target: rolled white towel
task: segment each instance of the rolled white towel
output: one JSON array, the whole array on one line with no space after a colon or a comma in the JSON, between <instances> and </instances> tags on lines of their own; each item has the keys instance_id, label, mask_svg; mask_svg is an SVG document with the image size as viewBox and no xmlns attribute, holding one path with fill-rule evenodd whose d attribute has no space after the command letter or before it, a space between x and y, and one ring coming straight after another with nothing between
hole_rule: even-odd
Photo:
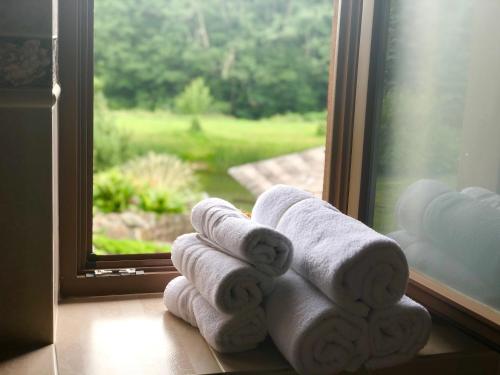
<instances>
[{"instance_id":1,"label":"rolled white towel","mask_svg":"<svg viewBox=\"0 0 500 375\"><path fill-rule=\"evenodd\" d=\"M346 369L353 371L360 367L369 355L366 320L355 316L343 310L325 297L321 292L301 277L292 271L288 271L285 275L277 279L275 288L264 304L270 336L283 356L287 359L298 373L312 375L333 374Z\"/></svg>"},{"instance_id":2,"label":"rolled white towel","mask_svg":"<svg viewBox=\"0 0 500 375\"><path fill-rule=\"evenodd\" d=\"M169 312L189 323L193 326L199 328L201 334L210 346L221 353L239 352L255 348L258 344L264 340L267 334L264 310L260 307L246 310L234 315L222 313L212 307L189 282L185 277L180 276L169 282L164 292L164 303Z\"/></svg>"},{"instance_id":3,"label":"rolled white towel","mask_svg":"<svg viewBox=\"0 0 500 375\"><path fill-rule=\"evenodd\" d=\"M485 288L486 284L481 279L481 274L472 272L468 267L429 241L414 237L403 230L387 234L399 243L408 260L410 266L458 290L467 292L468 294L473 291L475 297L478 291L491 292L493 288Z\"/></svg>"},{"instance_id":4,"label":"rolled white towel","mask_svg":"<svg viewBox=\"0 0 500 375\"><path fill-rule=\"evenodd\" d=\"M193 207L191 216L192 224L196 231L216 247L230 255L250 263L263 272L271 276L277 276L283 274L290 266L293 253L292 245L289 239L271 228L252 221L230 203L218 198L206 198Z\"/></svg>"},{"instance_id":5,"label":"rolled white towel","mask_svg":"<svg viewBox=\"0 0 500 375\"><path fill-rule=\"evenodd\" d=\"M482 272L473 272L473 270L451 254L427 240L412 236L403 230L387 234L399 243L408 260L409 265L419 271L459 291L493 307L500 307L500 302L498 296L500 296L500 283L489 284L487 275Z\"/></svg>"},{"instance_id":6,"label":"rolled white towel","mask_svg":"<svg viewBox=\"0 0 500 375\"><path fill-rule=\"evenodd\" d=\"M398 225L411 234L419 236L423 235L423 219L425 211L431 202L440 195L451 192L451 190L448 186L441 182L434 180L426 179L422 179L413 183L406 188L398 199L395 209L395 214Z\"/></svg>"},{"instance_id":7,"label":"rolled white towel","mask_svg":"<svg viewBox=\"0 0 500 375\"><path fill-rule=\"evenodd\" d=\"M303 200L307 199L314 198L314 194L286 185L278 184L267 190L258 198L257 202L252 211L252 219L256 222L273 228L277 227L280 219L290 207Z\"/></svg>"},{"instance_id":8,"label":"rolled white towel","mask_svg":"<svg viewBox=\"0 0 500 375\"><path fill-rule=\"evenodd\" d=\"M484 203L485 204L497 209L500 209L500 195L493 192L487 189L480 187L469 187L462 190L462 193L467 195Z\"/></svg>"},{"instance_id":9,"label":"rolled white towel","mask_svg":"<svg viewBox=\"0 0 500 375\"><path fill-rule=\"evenodd\" d=\"M295 271L312 283L333 301L359 316L367 316L370 309L387 307L400 299L404 293L409 275L407 260L396 242L378 233L359 221L343 214L326 202L311 196L304 198L304 192L291 187L275 186L261 195L255 204L252 217L253 220L266 220L277 224L275 229L287 236L292 241L294 248L292 267ZM286 202L276 198L282 194L288 196L295 195L301 198L291 205L287 204L293 200L289 197ZM278 218L263 219L272 212L282 216ZM275 205L283 205L276 209Z\"/></svg>"},{"instance_id":10,"label":"rolled white towel","mask_svg":"<svg viewBox=\"0 0 500 375\"><path fill-rule=\"evenodd\" d=\"M273 278L257 270L249 264L215 249L203 241L197 233L190 233L178 237L174 242L172 247L171 258L174 265L192 284L211 305L220 311L226 313L233 313L250 308L254 308L261 304L264 296L272 290Z\"/></svg>"},{"instance_id":11,"label":"rolled white towel","mask_svg":"<svg viewBox=\"0 0 500 375\"><path fill-rule=\"evenodd\" d=\"M404 296L399 302L387 309L373 310L370 314L368 322L369 326L370 358L365 365L368 368L379 368L393 366L409 360L418 353L419 350L423 348L429 338L431 327L431 318L427 310L422 306L408 297Z\"/></svg>"}]
</instances>

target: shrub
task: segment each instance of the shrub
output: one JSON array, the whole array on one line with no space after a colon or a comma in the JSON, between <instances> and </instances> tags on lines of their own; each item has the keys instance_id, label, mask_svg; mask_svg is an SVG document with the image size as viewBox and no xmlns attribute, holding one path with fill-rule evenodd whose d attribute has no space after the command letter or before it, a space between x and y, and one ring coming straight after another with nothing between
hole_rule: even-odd
<instances>
[{"instance_id":1,"label":"shrub","mask_svg":"<svg viewBox=\"0 0 500 375\"><path fill-rule=\"evenodd\" d=\"M106 100L102 91L102 85L99 80L95 79L94 82L94 125L93 130L94 134L93 141L94 145L93 150L93 167L94 171L100 171L117 165L124 162L130 156L129 141L129 134L118 128L115 124L113 115L108 111Z\"/></svg>"},{"instance_id":2,"label":"shrub","mask_svg":"<svg viewBox=\"0 0 500 375\"><path fill-rule=\"evenodd\" d=\"M158 253L169 253L172 247L168 244L159 244L154 242L133 240L129 239L114 239L103 235L95 234L93 236L93 252L98 255L115 254L135 254Z\"/></svg>"},{"instance_id":3,"label":"shrub","mask_svg":"<svg viewBox=\"0 0 500 375\"><path fill-rule=\"evenodd\" d=\"M129 179L117 170L112 170L95 174L93 188L93 203L94 207L103 212L119 212L123 211L129 207L135 192L134 191L134 187Z\"/></svg>"},{"instance_id":4,"label":"shrub","mask_svg":"<svg viewBox=\"0 0 500 375\"><path fill-rule=\"evenodd\" d=\"M125 164L122 169L123 173L133 184L138 194L139 204L139 208L145 211L160 213L177 213L184 212L187 208L188 203L196 198L197 182L194 173L189 165L178 158L174 156L165 154L158 154L150 152L146 155L132 160Z\"/></svg>"},{"instance_id":5,"label":"shrub","mask_svg":"<svg viewBox=\"0 0 500 375\"><path fill-rule=\"evenodd\" d=\"M213 102L209 87L204 82L203 78L195 78L190 84L185 87L183 91L175 100L175 107L178 112L189 115L192 115L191 126L190 130L196 132L201 131L201 125L198 116L208 111Z\"/></svg>"},{"instance_id":6,"label":"shrub","mask_svg":"<svg viewBox=\"0 0 500 375\"><path fill-rule=\"evenodd\" d=\"M196 179L193 171L189 165L177 157L169 154L159 154L151 152L143 156L133 159L126 163L122 168L123 173L136 185L145 186L159 190L164 189L174 192L179 192L186 189L193 189L196 185Z\"/></svg>"},{"instance_id":7,"label":"shrub","mask_svg":"<svg viewBox=\"0 0 500 375\"><path fill-rule=\"evenodd\" d=\"M183 213L186 209L186 203L179 194L171 193L166 190L144 189L144 191L140 192L138 197L139 199L139 208L143 210L143 211L159 213Z\"/></svg>"}]
</instances>

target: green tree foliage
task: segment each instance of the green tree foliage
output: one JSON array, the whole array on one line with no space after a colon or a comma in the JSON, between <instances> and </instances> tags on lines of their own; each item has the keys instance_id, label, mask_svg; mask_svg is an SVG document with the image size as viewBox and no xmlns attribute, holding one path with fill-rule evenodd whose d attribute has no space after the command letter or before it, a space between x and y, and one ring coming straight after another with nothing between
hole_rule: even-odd
<instances>
[{"instance_id":1,"label":"green tree foliage","mask_svg":"<svg viewBox=\"0 0 500 375\"><path fill-rule=\"evenodd\" d=\"M177 111L184 114L199 115L207 112L213 100L210 93L210 89L205 84L203 78L197 78L193 80L175 100L175 104Z\"/></svg>"},{"instance_id":2,"label":"green tree foliage","mask_svg":"<svg viewBox=\"0 0 500 375\"><path fill-rule=\"evenodd\" d=\"M109 170L109 171L98 173L94 175L93 190L93 204L95 208L103 212L122 212L130 207L135 191L131 181L118 170Z\"/></svg>"},{"instance_id":3,"label":"green tree foliage","mask_svg":"<svg viewBox=\"0 0 500 375\"><path fill-rule=\"evenodd\" d=\"M203 78L196 78L191 82L175 100L175 107L178 112L191 115L193 116L191 123L191 131L197 132L201 131L201 124L199 119L199 115L206 113L213 102L213 99L211 95L210 90L206 85Z\"/></svg>"},{"instance_id":4,"label":"green tree foliage","mask_svg":"<svg viewBox=\"0 0 500 375\"><path fill-rule=\"evenodd\" d=\"M305 112L323 110L326 102L332 9L332 0L190 0L95 0L95 74L104 81L104 93L113 107L132 107L139 106L152 109L160 106L173 105L173 101L194 78L203 77L216 101L231 114L241 117L256 118L287 112Z\"/></svg>"},{"instance_id":5,"label":"green tree foliage","mask_svg":"<svg viewBox=\"0 0 500 375\"><path fill-rule=\"evenodd\" d=\"M108 110L106 100L102 92L102 84L97 78L94 82L94 125L93 129L94 133L93 162L93 167L94 171L99 171L124 162L130 156L129 139L128 134L116 127L113 116Z\"/></svg>"}]
</instances>

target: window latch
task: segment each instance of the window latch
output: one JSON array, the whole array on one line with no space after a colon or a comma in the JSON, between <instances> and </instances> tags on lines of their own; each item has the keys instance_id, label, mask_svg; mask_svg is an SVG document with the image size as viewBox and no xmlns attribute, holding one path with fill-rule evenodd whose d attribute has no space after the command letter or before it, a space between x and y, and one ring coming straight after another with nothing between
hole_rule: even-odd
<instances>
[{"instance_id":1,"label":"window latch","mask_svg":"<svg viewBox=\"0 0 500 375\"><path fill-rule=\"evenodd\" d=\"M144 270L137 270L134 268L125 268L121 269L96 269L91 272L87 272L85 276L88 277L98 277L117 276L121 276L140 275L144 274Z\"/></svg>"}]
</instances>

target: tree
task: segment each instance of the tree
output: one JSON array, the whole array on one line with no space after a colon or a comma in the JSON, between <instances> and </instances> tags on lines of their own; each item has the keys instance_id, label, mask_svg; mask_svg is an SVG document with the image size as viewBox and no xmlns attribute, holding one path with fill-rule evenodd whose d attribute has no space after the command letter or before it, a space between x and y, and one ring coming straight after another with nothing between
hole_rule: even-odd
<instances>
[{"instance_id":1,"label":"tree","mask_svg":"<svg viewBox=\"0 0 500 375\"><path fill-rule=\"evenodd\" d=\"M175 106L178 111L184 114L192 115L191 126L190 130L196 132L202 131L199 115L207 112L213 102L210 90L206 85L203 78L195 78L189 85L185 87L184 91L175 99Z\"/></svg>"},{"instance_id":2,"label":"tree","mask_svg":"<svg viewBox=\"0 0 500 375\"><path fill-rule=\"evenodd\" d=\"M102 83L96 79L94 81L94 114L93 118L94 122L93 130L94 134L93 161L93 167L94 171L99 171L124 162L130 154L129 143L129 135L123 131L117 128L112 115L108 110L105 97L102 92Z\"/></svg>"},{"instance_id":3,"label":"tree","mask_svg":"<svg viewBox=\"0 0 500 375\"><path fill-rule=\"evenodd\" d=\"M257 118L285 112L304 112L324 110L326 103L332 10L332 0L203 0L100 0L95 2L95 74L103 80L104 92L111 107L143 107L152 109L158 107L175 105L174 100L193 79L203 77L216 103L225 103L229 113L241 117Z\"/></svg>"}]
</instances>

